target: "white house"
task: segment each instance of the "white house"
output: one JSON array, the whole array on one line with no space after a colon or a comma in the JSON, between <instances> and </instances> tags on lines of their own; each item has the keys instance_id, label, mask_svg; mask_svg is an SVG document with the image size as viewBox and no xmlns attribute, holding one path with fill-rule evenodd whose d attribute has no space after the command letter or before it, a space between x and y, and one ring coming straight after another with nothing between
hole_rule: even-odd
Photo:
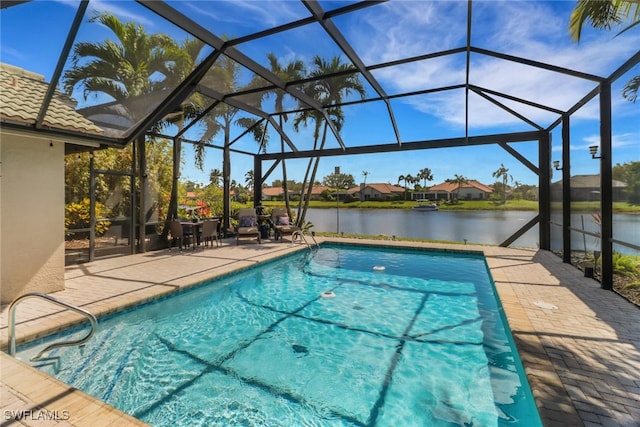
<instances>
[{"instance_id":1,"label":"white house","mask_svg":"<svg viewBox=\"0 0 640 427\"><path fill-rule=\"evenodd\" d=\"M458 188L458 184L451 182L446 182L432 186L428 190L420 192L414 192L412 196L415 200L425 199L434 200L452 200L456 198L459 200L487 200L493 191L492 188L475 180L470 180Z\"/></svg>"}]
</instances>

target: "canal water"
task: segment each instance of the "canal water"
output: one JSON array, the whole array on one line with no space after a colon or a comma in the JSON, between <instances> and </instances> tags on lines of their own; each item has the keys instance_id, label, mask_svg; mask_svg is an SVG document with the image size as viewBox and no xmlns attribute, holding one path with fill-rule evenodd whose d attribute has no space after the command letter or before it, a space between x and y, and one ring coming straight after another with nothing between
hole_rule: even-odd
<instances>
[{"instance_id":1,"label":"canal water","mask_svg":"<svg viewBox=\"0 0 640 427\"><path fill-rule=\"evenodd\" d=\"M447 241L475 243L497 245L504 241L537 215L534 211L421 211L409 209L364 209L350 208L346 209L309 209L306 219L314 224L313 230L323 232L342 232L349 234L380 235ZM614 238L640 246L640 215L629 215L615 214L614 219ZM596 237L572 232L572 247L576 250L592 251L600 245ZM596 234L599 228L589 214L574 214L571 219L573 228L583 229ZM538 226L536 225L511 245L517 247L528 247L535 248L539 246ZM552 247L561 248L560 240L554 242L555 234L559 239L560 227L552 227ZM623 253L640 255L640 252L615 244L613 249Z\"/></svg>"}]
</instances>

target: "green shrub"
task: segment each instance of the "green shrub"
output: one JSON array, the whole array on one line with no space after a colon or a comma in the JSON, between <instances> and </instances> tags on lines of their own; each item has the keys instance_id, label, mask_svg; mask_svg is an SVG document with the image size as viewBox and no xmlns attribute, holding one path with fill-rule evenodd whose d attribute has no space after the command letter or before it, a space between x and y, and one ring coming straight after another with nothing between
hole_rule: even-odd
<instances>
[{"instance_id":1,"label":"green shrub","mask_svg":"<svg viewBox=\"0 0 640 427\"><path fill-rule=\"evenodd\" d=\"M70 203L65 205L65 232L76 229L89 228L90 224L90 200L86 198L79 203ZM96 222L95 232L97 236L103 235L109 228L111 224L110 221L103 221L105 220ZM99 203L96 203L96 217L103 217L106 210L103 204Z\"/></svg>"},{"instance_id":2,"label":"green shrub","mask_svg":"<svg viewBox=\"0 0 640 427\"><path fill-rule=\"evenodd\" d=\"M614 252L612 257L612 261L614 273L622 275L640 281L640 257L637 256L625 255L615 252Z\"/></svg>"}]
</instances>

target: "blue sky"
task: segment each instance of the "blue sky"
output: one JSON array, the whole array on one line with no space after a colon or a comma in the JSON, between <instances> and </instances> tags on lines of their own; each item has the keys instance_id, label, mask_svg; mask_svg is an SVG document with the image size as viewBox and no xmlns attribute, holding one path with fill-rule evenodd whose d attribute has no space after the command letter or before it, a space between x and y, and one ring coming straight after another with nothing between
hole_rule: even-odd
<instances>
[{"instance_id":1,"label":"blue sky","mask_svg":"<svg viewBox=\"0 0 640 427\"><path fill-rule=\"evenodd\" d=\"M570 41L568 30L569 15L576 1L477 1L473 7L472 45L606 77L635 52L640 44L640 27L615 38L616 31L585 30L581 43ZM375 64L421 54L464 46L467 2L458 0L428 2L393 0L356 13L336 17L334 22L365 63ZM503 163L516 182L535 185L538 178L499 146L451 148L321 159L318 174L320 180L340 165L342 172L353 174L357 182L363 179L363 170L368 172L367 181L396 183L399 175L416 175L421 168L431 168L436 184L457 174L489 184L495 181L492 175ZM0 60L50 77L78 2L37 1L2 10ZM595 86L590 82L480 55L472 55L470 83L561 109L567 109ZM175 1L170 4L220 35L241 36L309 15L305 7L298 1ZM465 106L464 89L428 95L392 100L391 104L403 143L441 138L459 137L465 135ZM372 72L388 94L465 83L465 55L461 54ZM266 54L273 51L282 63L298 59L308 63L315 54L329 59L340 51L319 27L307 27L238 46L240 51L267 67ZM613 124L614 164L640 160L640 103L632 104L621 97L622 86L633 75L640 73L640 67L636 67L613 85ZM389 115L383 102L344 108L345 123L341 136L347 146L392 143L395 139ZM598 174L598 163L590 158L587 147L599 143L597 97L572 117L572 174ZM477 135L532 130L531 126L473 93L469 105L469 135ZM90 10L110 10L124 21L134 20L144 26L147 32L166 32L179 40L187 37L183 32L160 20L143 7L130 1L90 1ZM220 152L208 149L204 171L194 169L190 147L185 145L182 178L207 183L211 168L222 169ZM504 104L545 128L557 117L539 109L501 99ZM232 155L232 178L241 183L253 165L251 156ZM310 128L294 134L289 122L284 129L299 149L309 149L313 141ZM97 25L84 23L78 38L84 40L103 40L109 33ZM287 162L289 179L302 180L306 160ZM537 145L527 141L512 146L537 164ZM247 138L237 142L233 147L255 152L255 143ZM560 128L553 135L554 159L560 159ZM323 7L329 10L352 2L320 1ZM272 131L270 151L280 147L277 135ZM279 168L266 182L281 178ZM338 147L336 139L330 136L327 146ZM220 134L215 143L223 143Z\"/></svg>"}]
</instances>

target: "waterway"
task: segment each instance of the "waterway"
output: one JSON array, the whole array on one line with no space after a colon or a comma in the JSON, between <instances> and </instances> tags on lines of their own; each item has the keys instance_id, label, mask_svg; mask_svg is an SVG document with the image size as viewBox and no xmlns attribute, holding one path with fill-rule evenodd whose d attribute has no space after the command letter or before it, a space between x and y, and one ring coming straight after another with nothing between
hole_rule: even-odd
<instances>
[{"instance_id":1,"label":"waterway","mask_svg":"<svg viewBox=\"0 0 640 427\"><path fill-rule=\"evenodd\" d=\"M321 232L342 232L346 234L380 235L435 240L497 245L503 242L538 214L531 211L420 211L409 209L315 209L308 210L307 219L314 224L313 230ZM614 239L640 246L640 215L615 214L613 220ZM572 232L572 246L574 250L591 252L599 246L599 239L594 236ZM599 227L588 214L582 213L572 215L572 228L583 229L592 233L598 233ZM539 247L539 227L535 225L511 245L517 247ZM552 227L552 249L561 249L561 227ZM640 251L614 244L614 250L624 253L640 255ZM560 221L554 214L554 221Z\"/></svg>"}]
</instances>

